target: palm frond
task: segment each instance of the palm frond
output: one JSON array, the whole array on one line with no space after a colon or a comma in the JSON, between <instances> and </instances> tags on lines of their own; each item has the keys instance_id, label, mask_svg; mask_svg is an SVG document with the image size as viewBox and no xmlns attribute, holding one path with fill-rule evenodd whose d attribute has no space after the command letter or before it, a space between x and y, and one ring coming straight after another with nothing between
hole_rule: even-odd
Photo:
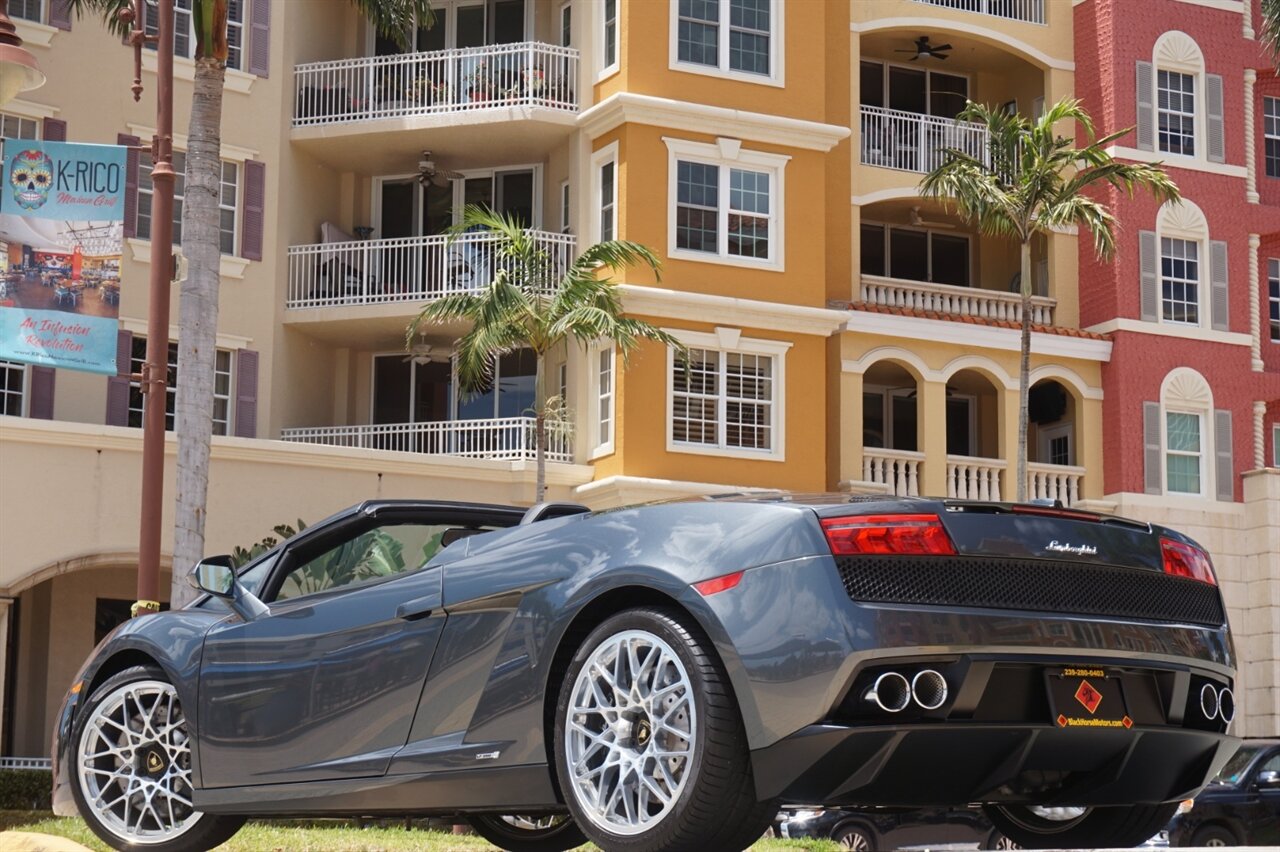
<instances>
[{"instance_id":1,"label":"palm frond","mask_svg":"<svg viewBox=\"0 0 1280 852\"><path fill-rule=\"evenodd\" d=\"M1280 71L1280 0L1261 0L1261 26L1262 40L1272 54L1273 65Z\"/></svg>"},{"instance_id":2,"label":"palm frond","mask_svg":"<svg viewBox=\"0 0 1280 852\"><path fill-rule=\"evenodd\" d=\"M372 24L379 34L394 41L401 50L408 50L414 46L414 26L428 28L434 25L435 19L429 0L349 0L359 12Z\"/></svg>"},{"instance_id":3,"label":"palm frond","mask_svg":"<svg viewBox=\"0 0 1280 852\"><path fill-rule=\"evenodd\" d=\"M105 25L112 34L119 36L126 36L133 28L133 23L126 23L119 18L119 12L124 9L132 7L132 0L68 0L69 6L74 16L81 18L94 15L101 17Z\"/></svg>"}]
</instances>

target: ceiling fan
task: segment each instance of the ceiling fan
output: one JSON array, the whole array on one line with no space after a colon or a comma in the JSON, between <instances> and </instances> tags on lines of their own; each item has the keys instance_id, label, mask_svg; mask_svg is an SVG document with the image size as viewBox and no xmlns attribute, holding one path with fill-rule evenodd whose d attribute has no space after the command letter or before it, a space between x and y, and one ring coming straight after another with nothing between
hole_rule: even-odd
<instances>
[{"instance_id":1,"label":"ceiling fan","mask_svg":"<svg viewBox=\"0 0 1280 852\"><path fill-rule=\"evenodd\" d=\"M447 186L449 181L461 179L463 175L455 171L437 166L433 159L430 151L424 150L418 165L419 172L418 179L419 183L424 184L430 182L439 187Z\"/></svg>"},{"instance_id":2,"label":"ceiling fan","mask_svg":"<svg viewBox=\"0 0 1280 852\"><path fill-rule=\"evenodd\" d=\"M448 349L427 343L425 339L425 335L420 333L420 340L411 346L408 355L401 360L419 365L424 365L434 362L448 362L451 358L451 353Z\"/></svg>"},{"instance_id":3,"label":"ceiling fan","mask_svg":"<svg viewBox=\"0 0 1280 852\"><path fill-rule=\"evenodd\" d=\"M928 227L950 229L956 228L955 224L941 221L931 221L922 218L920 214L920 208L914 205L909 212L909 220L912 225L918 227Z\"/></svg>"},{"instance_id":4,"label":"ceiling fan","mask_svg":"<svg viewBox=\"0 0 1280 852\"><path fill-rule=\"evenodd\" d=\"M929 44L929 36L921 36L914 41L915 49L896 49L895 52L914 53L909 61L915 61L924 56L928 56L943 60L948 58L945 52L952 49L952 45L946 44L934 46Z\"/></svg>"}]
</instances>

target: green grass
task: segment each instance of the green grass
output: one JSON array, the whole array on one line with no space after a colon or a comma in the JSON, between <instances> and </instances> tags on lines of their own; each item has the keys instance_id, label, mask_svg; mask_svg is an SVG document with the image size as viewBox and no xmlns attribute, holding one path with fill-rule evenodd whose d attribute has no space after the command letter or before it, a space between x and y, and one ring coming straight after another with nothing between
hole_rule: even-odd
<instances>
[{"instance_id":1,"label":"green grass","mask_svg":"<svg viewBox=\"0 0 1280 852\"><path fill-rule=\"evenodd\" d=\"M251 822L226 844L218 848L219 852L402 852L464 852L494 849L479 837L452 835L436 831L406 830L402 827L375 827L360 829L347 825L325 826ZM10 829L62 836L101 852L110 852L109 847L99 841L81 819L57 818L46 812L0 811L0 831ZM763 840L751 847L754 852L780 852L784 850L805 850L809 852L838 852L836 844L820 841ZM591 851L596 847L582 847Z\"/></svg>"}]
</instances>

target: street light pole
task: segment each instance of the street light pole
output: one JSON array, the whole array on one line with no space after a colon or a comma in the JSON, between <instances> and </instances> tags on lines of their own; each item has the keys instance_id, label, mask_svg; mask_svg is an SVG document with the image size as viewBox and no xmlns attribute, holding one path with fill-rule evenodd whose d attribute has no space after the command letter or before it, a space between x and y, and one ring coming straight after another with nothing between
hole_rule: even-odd
<instances>
[{"instance_id":1,"label":"street light pole","mask_svg":"<svg viewBox=\"0 0 1280 852\"><path fill-rule=\"evenodd\" d=\"M139 378L144 400L142 477L137 598L131 610L134 616L159 612L159 572L165 448L170 294L172 275L172 225L176 177L172 165L173 99L174 0L158 0L157 69L157 131L151 142L152 171L151 259L146 355ZM131 42L135 51L134 98L138 100L141 94L141 52L146 41L144 0L133 0Z\"/></svg>"}]
</instances>

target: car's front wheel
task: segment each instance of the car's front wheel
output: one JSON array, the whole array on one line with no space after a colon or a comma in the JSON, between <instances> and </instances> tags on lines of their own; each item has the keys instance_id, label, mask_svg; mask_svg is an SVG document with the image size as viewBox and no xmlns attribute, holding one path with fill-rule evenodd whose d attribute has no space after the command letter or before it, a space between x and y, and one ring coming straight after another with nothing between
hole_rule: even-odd
<instances>
[{"instance_id":1,"label":"car's front wheel","mask_svg":"<svg viewBox=\"0 0 1280 852\"><path fill-rule=\"evenodd\" d=\"M574 819L592 841L603 848L625 852L665 849L741 850L759 838L774 818L776 806L756 799L745 734L726 674L701 630L683 613L663 608L640 608L613 615L591 633L572 659L557 705L554 748L559 783Z\"/></svg>"},{"instance_id":2,"label":"car's front wheel","mask_svg":"<svg viewBox=\"0 0 1280 852\"><path fill-rule=\"evenodd\" d=\"M532 816L476 814L467 818L475 832L505 852L564 852L586 843L586 837L568 815Z\"/></svg>"},{"instance_id":3,"label":"car's front wheel","mask_svg":"<svg viewBox=\"0 0 1280 852\"><path fill-rule=\"evenodd\" d=\"M77 808L92 830L106 843L117 850L135 850L142 847L158 852L203 852L229 839L244 822L244 818L208 815L193 809L190 732L177 692L159 667L136 666L115 674L94 690L80 710L73 735L74 763L67 770Z\"/></svg>"},{"instance_id":4,"label":"car's front wheel","mask_svg":"<svg viewBox=\"0 0 1280 852\"><path fill-rule=\"evenodd\" d=\"M985 814L998 831L1014 843L1026 849L1111 846L1116 847L1130 847L1140 845L1160 831L1171 819L1177 807L1177 803L1166 805L1145 805L1081 808L1047 808L1017 805L989 805L984 807Z\"/></svg>"}]
</instances>

